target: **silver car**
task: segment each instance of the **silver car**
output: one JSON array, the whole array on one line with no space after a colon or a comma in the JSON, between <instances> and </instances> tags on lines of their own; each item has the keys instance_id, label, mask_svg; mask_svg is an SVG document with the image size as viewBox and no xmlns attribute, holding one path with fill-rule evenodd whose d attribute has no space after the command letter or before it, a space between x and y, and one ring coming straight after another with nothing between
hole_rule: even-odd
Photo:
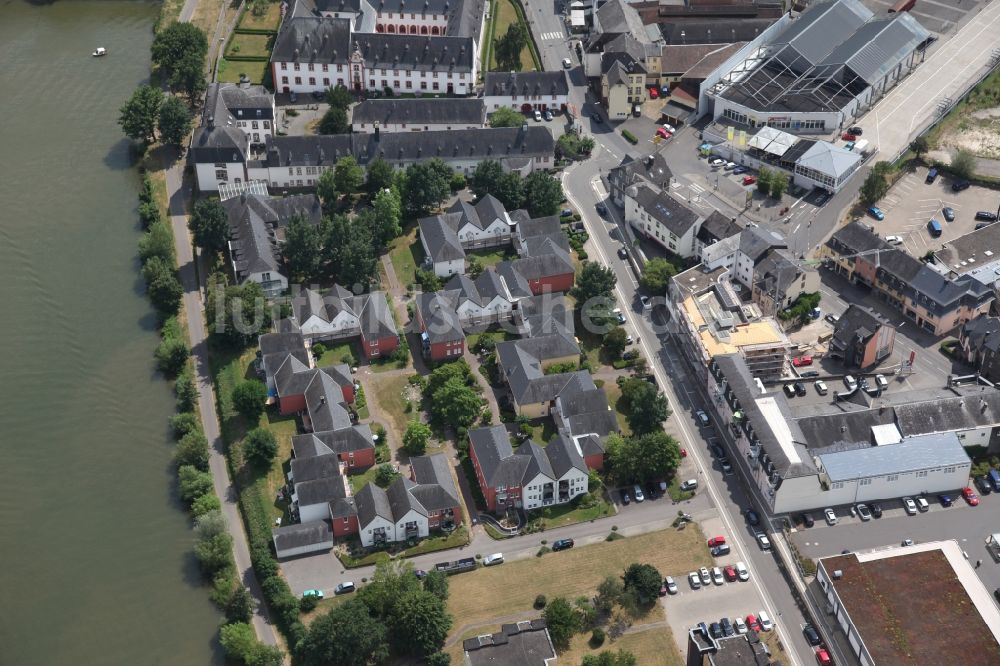
<instances>
[{"instance_id":1,"label":"silver car","mask_svg":"<svg viewBox=\"0 0 1000 666\"><path fill-rule=\"evenodd\" d=\"M825 508L824 511L824 516L827 523L831 526L838 524L838 519L833 509L831 508Z\"/></svg>"},{"instance_id":2,"label":"silver car","mask_svg":"<svg viewBox=\"0 0 1000 666\"><path fill-rule=\"evenodd\" d=\"M669 576L665 578L665 582L668 593L672 595L678 593L678 587L676 583L672 577Z\"/></svg>"},{"instance_id":3,"label":"silver car","mask_svg":"<svg viewBox=\"0 0 1000 666\"><path fill-rule=\"evenodd\" d=\"M701 581L699 577L699 573L693 571L688 575L689 582L692 589L699 589L701 586Z\"/></svg>"},{"instance_id":4,"label":"silver car","mask_svg":"<svg viewBox=\"0 0 1000 666\"><path fill-rule=\"evenodd\" d=\"M709 571L706 567L701 567L699 571L702 584L707 585L711 584L712 580L711 575Z\"/></svg>"},{"instance_id":5,"label":"silver car","mask_svg":"<svg viewBox=\"0 0 1000 666\"><path fill-rule=\"evenodd\" d=\"M712 580L715 585L724 585L724 578L721 569L718 567L714 567L712 570Z\"/></svg>"},{"instance_id":6,"label":"silver car","mask_svg":"<svg viewBox=\"0 0 1000 666\"><path fill-rule=\"evenodd\" d=\"M862 521L866 522L871 520L872 516L870 511L866 505L860 502L856 507L858 515Z\"/></svg>"},{"instance_id":7,"label":"silver car","mask_svg":"<svg viewBox=\"0 0 1000 666\"><path fill-rule=\"evenodd\" d=\"M918 511L915 503L912 498L908 497L904 497L902 500L906 513L910 515L916 515Z\"/></svg>"}]
</instances>

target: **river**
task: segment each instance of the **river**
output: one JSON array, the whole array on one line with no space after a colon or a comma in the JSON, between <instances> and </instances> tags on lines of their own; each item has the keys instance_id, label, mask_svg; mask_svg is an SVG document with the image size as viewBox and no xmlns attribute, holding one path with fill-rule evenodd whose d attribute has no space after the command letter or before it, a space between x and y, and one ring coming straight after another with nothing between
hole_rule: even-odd
<instances>
[{"instance_id":1,"label":"river","mask_svg":"<svg viewBox=\"0 0 1000 666\"><path fill-rule=\"evenodd\" d=\"M118 107L148 75L151 28L159 11L156 3L133 1L63 1L47 4L0 0L0 345L0 665L102 665L206 664L220 661L214 638L220 618L199 579L188 521L175 496L168 421L174 409L170 386L155 373L151 356L157 342L154 315L143 294L136 253L139 234L135 212L138 175L116 121ZM104 59L89 56L98 45L109 49Z\"/></svg>"}]
</instances>

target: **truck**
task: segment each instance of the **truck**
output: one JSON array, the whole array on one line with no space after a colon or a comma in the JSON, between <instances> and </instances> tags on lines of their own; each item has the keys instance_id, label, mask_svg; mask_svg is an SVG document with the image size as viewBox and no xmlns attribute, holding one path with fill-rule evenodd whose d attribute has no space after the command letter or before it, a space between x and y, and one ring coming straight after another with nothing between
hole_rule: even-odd
<instances>
[{"instance_id":1,"label":"truck","mask_svg":"<svg viewBox=\"0 0 1000 666\"><path fill-rule=\"evenodd\" d=\"M450 575L475 570L477 566L477 561L473 558L464 558L454 561L437 563L434 569L441 572Z\"/></svg>"},{"instance_id":2,"label":"truck","mask_svg":"<svg viewBox=\"0 0 1000 666\"><path fill-rule=\"evenodd\" d=\"M853 151L859 154L863 155L867 154L870 143L867 139L860 139L855 142Z\"/></svg>"},{"instance_id":3,"label":"truck","mask_svg":"<svg viewBox=\"0 0 1000 666\"><path fill-rule=\"evenodd\" d=\"M991 469L987 475L987 476L992 487L995 492L1000 492L1000 473L995 469Z\"/></svg>"}]
</instances>

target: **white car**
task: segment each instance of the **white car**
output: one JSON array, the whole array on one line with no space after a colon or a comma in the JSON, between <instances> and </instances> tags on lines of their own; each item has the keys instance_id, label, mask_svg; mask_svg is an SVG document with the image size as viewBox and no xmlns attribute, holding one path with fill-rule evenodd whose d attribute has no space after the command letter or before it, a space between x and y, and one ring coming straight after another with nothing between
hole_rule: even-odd
<instances>
[{"instance_id":1,"label":"white car","mask_svg":"<svg viewBox=\"0 0 1000 666\"><path fill-rule=\"evenodd\" d=\"M826 395L828 392L828 388L825 382L821 380L815 381L815 388L818 394L822 395Z\"/></svg>"},{"instance_id":2,"label":"white car","mask_svg":"<svg viewBox=\"0 0 1000 666\"><path fill-rule=\"evenodd\" d=\"M733 618L733 625L737 635L743 635L748 633L748 628L745 620L740 617Z\"/></svg>"},{"instance_id":3,"label":"white car","mask_svg":"<svg viewBox=\"0 0 1000 666\"><path fill-rule=\"evenodd\" d=\"M504 558L502 553L495 553L485 557L483 561L484 566L490 566L502 564L504 562Z\"/></svg>"},{"instance_id":4,"label":"white car","mask_svg":"<svg viewBox=\"0 0 1000 666\"><path fill-rule=\"evenodd\" d=\"M541 111L536 109L533 113L534 119L537 123L542 121L542 115Z\"/></svg>"},{"instance_id":5,"label":"white car","mask_svg":"<svg viewBox=\"0 0 1000 666\"><path fill-rule=\"evenodd\" d=\"M336 586L334 591L335 595L338 595L354 592L356 588L355 589L355 584L351 581L345 581L340 583Z\"/></svg>"},{"instance_id":6,"label":"white car","mask_svg":"<svg viewBox=\"0 0 1000 666\"><path fill-rule=\"evenodd\" d=\"M770 549L771 545L768 536L763 532L758 532L756 535L756 539L761 549L766 551Z\"/></svg>"},{"instance_id":7,"label":"white car","mask_svg":"<svg viewBox=\"0 0 1000 666\"><path fill-rule=\"evenodd\" d=\"M838 524L838 519L833 509L831 508L825 508L824 511L824 516L827 523L831 526Z\"/></svg>"},{"instance_id":8,"label":"white car","mask_svg":"<svg viewBox=\"0 0 1000 666\"><path fill-rule=\"evenodd\" d=\"M672 577L669 576L665 578L665 582L667 589L668 593L672 595L678 593L678 587L676 583Z\"/></svg>"},{"instance_id":9,"label":"white car","mask_svg":"<svg viewBox=\"0 0 1000 666\"><path fill-rule=\"evenodd\" d=\"M714 567L712 570L712 579L715 585L724 585L724 578L721 569L718 567Z\"/></svg>"},{"instance_id":10,"label":"white car","mask_svg":"<svg viewBox=\"0 0 1000 666\"><path fill-rule=\"evenodd\" d=\"M566 69L570 69L572 66L572 61L568 58L564 58L562 61L562 66Z\"/></svg>"},{"instance_id":11,"label":"white car","mask_svg":"<svg viewBox=\"0 0 1000 666\"><path fill-rule=\"evenodd\" d=\"M643 502L645 498L642 490L639 484L635 484L633 488L633 495L636 502Z\"/></svg>"},{"instance_id":12,"label":"white car","mask_svg":"<svg viewBox=\"0 0 1000 666\"><path fill-rule=\"evenodd\" d=\"M722 159L717 157L713 158L709 161L710 166L715 167L723 166L726 162Z\"/></svg>"},{"instance_id":13,"label":"white car","mask_svg":"<svg viewBox=\"0 0 1000 666\"><path fill-rule=\"evenodd\" d=\"M917 497L916 503L918 510L922 512L925 512L929 510L929 504L927 500L922 497Z\"/></svg>"},{"instance_id":14,"label":"white car","mask_svg":"<svg viewBox=\"0 0 1000 666\"><path fill-rule=\"evenodd\" d=\"M849 391L853 391L857 386L857 382L855 378L850 375L846 375L843 379L844 384Z\"/></svg>"},{"instance_id":15,"label":"white car","mask_svg":"<svg viewBox=\"0 0 1000 666\"><path fill-rule=\"evenodd\" d=\"M774 624L765 611L761 610L757 616L758 621L760 624L763 631L769 631L774 628Z\"/></svg>"},{"instance_id":16,"label":"white car","mask_svg":"<svg viewBox=\"0 0 1000 666\"><path fill-rule=\"evenodd\" d=\"M680 489L683 491L688 491L695 490L698 484L696 479L689 479L680 483Z\"/></svg>"},{"instance_id":17,"label":"white car","mask_svg":"<svg viewBox=\"0 0 1000 666\"><path fill-rule=\"evenodd\" d=\"M690 586L694 589L699 589L701 586L701 581L698 572L693 571L688 575Z\"/></svg>"},{"instance_id":18,"label":"white car","mask_svg":"<svg viewBox=\"0 0 1000 666\"><path fill-rule=\"evenodd\" d=\"M906 513L910 515L916 515L918 511L915 503L912 498L908 497L904 497L902 500Z\"/></svg>"},{"instance_id":19,"label":"white car","mask_svg":"<svg viewBox=\"0 0 1000 666\"><path fill-rule=\"evenodd\" d=\"M734 566L734 568L740 581L744 582L748 581L750 577L749 572L746 566L743 562L737 562Z\"/></svg>"},{"instance_id":20,"label":"white car","mask_svg":"<svg viewBox=\"0 0 1000 666\"><path fill-rule=\"evenodd\" d=\"M676 132L676 128L668 123L663 123L665 124L662 124L663 129L672 134Z\"/></svg>"},{"instance_id":21,"label":"white car","mask_svg":"<svg viewBox=\"0 0 1000 666\"><path fill-rule=\"evenodd\" d=\"M903 239L897 235L890 235L886 236L885 240L889 243L894 245L898 245L903 243Z\"/></svg>"},{"instance_id":22,"label":"white car","mask_svg":"<svg viewBox=\"0 0 1000 666\"><path fill-rule=\"evenodd\" d=\"M736 168L736 163L732 162L727 162L724 167L724 170L729 171L730 171Z\"/></svg>"},{"instance_id":23,"label":"white car","mask_svg":"<svg viewBox=\"0 0 1000 666\"><path fill-rule=\"evenodd\" d=\"M866 505L862 503L860 503L856 506L856 510L861 520L865 522L871 520L872 516L870 511Z\"/></svg>"},{"instance_id":24,"label":"white car","mask_svg":"<svg viewBox=\"0 0 1000 666\"><path fill-rule=\"evenodd\" d=\"M706 585L711 584L712 580L711 575L709 571L706 567L700 567L699 571L702 584Z\"/></svg>"}]
</instances>

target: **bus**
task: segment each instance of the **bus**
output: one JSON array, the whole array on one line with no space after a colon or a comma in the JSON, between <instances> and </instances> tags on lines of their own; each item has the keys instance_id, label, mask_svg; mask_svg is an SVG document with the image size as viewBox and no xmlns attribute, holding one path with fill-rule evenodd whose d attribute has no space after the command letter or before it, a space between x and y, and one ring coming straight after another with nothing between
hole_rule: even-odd
<instances>
[{"instance_id":1,"label":"bus","mask_svg":"<svg viewBox=\"0 0 1000 666\"><path fill-rule=\"evenodd\" d=\"M893 13L910 11L915 5L916 0L900 0L888 10L888 13Z\"/></svg>"}]
</instances>

